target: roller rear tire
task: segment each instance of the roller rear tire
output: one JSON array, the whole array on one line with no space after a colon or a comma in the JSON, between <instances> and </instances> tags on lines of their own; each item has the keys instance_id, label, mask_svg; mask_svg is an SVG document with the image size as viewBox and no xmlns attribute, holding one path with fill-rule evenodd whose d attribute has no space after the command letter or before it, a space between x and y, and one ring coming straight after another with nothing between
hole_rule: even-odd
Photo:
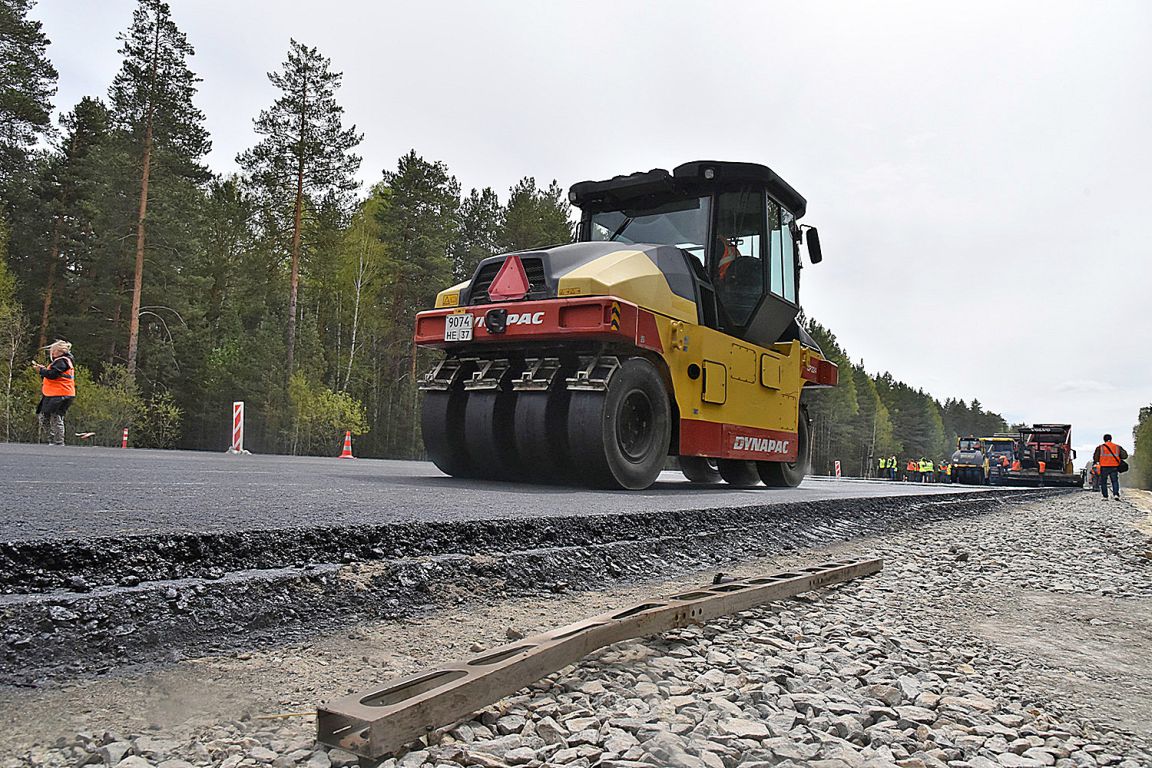
<instances>
[{"instance_id":1,"label":"roller rear tire","mask_svg":"<svg viewBox=\"0 0 1152 768\"><path fill-rule=\"evenodd\" d=\"M682 473L690 482L698 484L715 484L720 482L722 478L716 465L716 460L704 457L688 456L680 456L677 461Z\"/></svg>"},{"instance_id":2,"label":"roller rear tire","mask_svg":"<svg viewBox=\"0 0 1152 768\"><path fill-rule=\"evenodd\" d=\"M671 435L671 409L664 381L657 369L645 359L636 357L625 360L612 376L606 392L572 391L568 412L568 449L572 458L572 468L579 481L597 487L641 490L653 484L665 464Z\"/></svg>"},{"instance_id":3,"label":"roller rear tire","mask_svg":"<svg viewBox=\"0 0 1152 768\"><path fill-rule=\"evenodd\" d=\"M507 390L478 390L469 392L465 408L464 429L464 440L474 476L488 479L515 480L518 464L513 429L516 394Z\"/></svg>"},{"instance_id":4,"label":"roller rear tire","mask_svg":"<svg viewBox=\"0 0 1152 768\"><path fill-rule=\"evenodd\" d=\"M475 473L464 442L464 418L467 395L458 385L447 391L429 391L425 393L422 404L421 417L422 435L426 453L433 463L445 474L456 477L471 477Z\"/></svg>"},{"instance_id":5,"label":"roller rear tire","mask_svg":"<svg viewBox=\"0 0 1152 768\"><path fill-rule=\"evenodd\" d=\"M521 459L521 469L524 479L547 483L565 483L571 480L571 462L567 446L567 424L570 393L566 388L563 376L558 375L552 387L546 391L518 392L515 408L514 435L517 454Z\"/></svg>"},{"instance_id":6,"label":"roller rear tire","mask_svg":"<svg viewBox=\"0 0 1152 768\"><path fill-rule=\"evenodd\" d=\"M741 460L719 459L717 462L718 472L729 485L740 488L751 488L757 486L760 480L757 470L756 462Z\"/></svg>"},{"instance_id":7,"label":"roller rear tire","mask_svg":"<svg viewBox=\"0 0 1152 768\"><path fill-rule=\"evenodd\" d=\"M789 463L773 462L758 462L758 472L765 485L769 487L784 488L798 487L810 470L811 461L810 448L810 427L807 409L802 407L799 413L797 439L797 460Z\"/></svg>"}]
</instances>

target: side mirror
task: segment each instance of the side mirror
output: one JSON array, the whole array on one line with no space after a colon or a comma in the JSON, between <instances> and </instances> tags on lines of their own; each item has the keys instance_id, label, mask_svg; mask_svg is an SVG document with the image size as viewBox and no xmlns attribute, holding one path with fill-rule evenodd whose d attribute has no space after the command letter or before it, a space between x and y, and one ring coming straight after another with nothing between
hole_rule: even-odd
<instances>
[{"instance_id":1,"label":"side mirror","mask_svg":"<svg viewBox=\"0 0 1152 768\"><path fill-rule=\"evenodd\" d=\"M822 262L822 255L818 231L813 227L809 227L806 233L807 245L811 263L816 264Z\"/></svg>"}]
</instances>

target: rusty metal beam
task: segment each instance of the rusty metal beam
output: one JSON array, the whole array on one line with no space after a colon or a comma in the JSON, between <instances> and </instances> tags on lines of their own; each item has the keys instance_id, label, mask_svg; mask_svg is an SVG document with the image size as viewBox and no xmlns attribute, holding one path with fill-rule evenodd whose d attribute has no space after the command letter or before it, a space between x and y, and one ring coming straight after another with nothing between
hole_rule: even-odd
<instances>
[{"instance_id":1,"label":"rusty metal beam","mask_svg":"<svg viewBox=\"0 0 1152 768\"><path fill-rule=\"evenodd\" d=\"M450 724L610 644L699 623L822 587L878 572L883 567L880 559L835 562L762 577L711 585L603 614L487 651L474 658L434 668L317 707L318 742L374 759L389 755L431 731Z\"/></svg>"}]
</instances>

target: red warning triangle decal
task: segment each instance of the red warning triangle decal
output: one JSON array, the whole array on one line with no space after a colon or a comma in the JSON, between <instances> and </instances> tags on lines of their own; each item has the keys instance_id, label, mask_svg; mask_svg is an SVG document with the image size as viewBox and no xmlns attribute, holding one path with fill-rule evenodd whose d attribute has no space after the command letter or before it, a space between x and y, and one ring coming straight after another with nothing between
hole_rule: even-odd
<instances>
[{"instance_id":1,"label":"red warning triangle decal","mask_svg":"<svg viewBox=\"0 0 1152 768\"><path fill-rule=\"evenodd\" d=\"M529 293L530 285L525 270L519 256L511 255L505 258L501 268L488 288L489 298L494 301L522 300Z\"/></svg>"}]
</instances>

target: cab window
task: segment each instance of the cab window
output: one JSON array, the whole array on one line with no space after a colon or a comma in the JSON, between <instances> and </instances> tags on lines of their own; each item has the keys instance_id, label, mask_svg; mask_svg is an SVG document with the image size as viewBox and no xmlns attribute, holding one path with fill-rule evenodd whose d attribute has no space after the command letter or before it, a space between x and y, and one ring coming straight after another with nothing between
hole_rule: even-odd
<instances>
[{"instance_id":1,"label":"cab window","mask_svg":"<svg viewBox=\"0 0 1152 768\"><path fill-rule=\"evenodd\" d=\"M795 256L795 247L792 229L794 218L790 212L770 200L767 203L767 216L770 239L770 249L769 268L771 293L791 303L796 303Z\"/></svg>"},{"instance_id":2,"label":"cab window","mask_svg":"<svg viewBox=\"0 0 1152 768\"><path fill-rule=\"evenodd\" d=\"M794 216L781 206L780 211L782 253L781 251L780 270L783 291L777 295L792 303L796 303L796 277L795 273L796 259L796 248L793 234Z\"/></svg>"},{"instance_id":3,"label":"cab window","mask_svg":"<svg viewBox=\"0 0 1152 768\"><path fill-rule=\"evenodd\" d=\"M625 243L646 243L672 245L687 251L703 264L710 212L710 200L707 196L695 199L681 200L648 208L598 212L592 215L589 225L588 238L592 241L613 241Z\"/></svg>"},{"instance_id":4,"label":"cab window","mask_svg":"<svg viewBox=\"0 0 1152 768\"><path fill-rule=\"evenodd\" d=\"M724 192L717 196L715 237L712 244L711 273L720 303L731 325L742 328L746 325L765 292L767 265L764 252L765 208L763 193L747 188L736 192Z\"/></svg>"}]
</instances>

